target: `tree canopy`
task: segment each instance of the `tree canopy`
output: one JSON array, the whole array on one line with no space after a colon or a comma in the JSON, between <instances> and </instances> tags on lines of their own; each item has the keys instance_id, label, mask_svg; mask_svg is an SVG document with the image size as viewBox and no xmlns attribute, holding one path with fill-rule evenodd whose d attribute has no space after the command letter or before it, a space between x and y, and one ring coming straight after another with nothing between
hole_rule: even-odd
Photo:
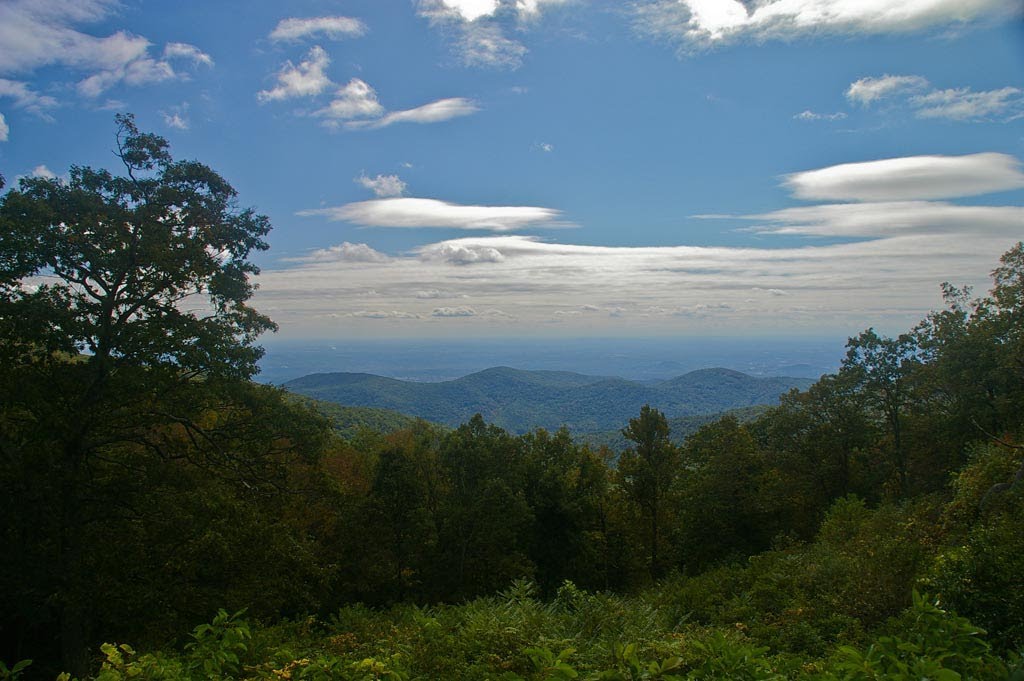
<instances>
[{"instance_id":1,"label":"tree canopy","mask_svg":"<svg viewBox=\"0 0 1024 681\"><path fill-rule=\"evenodd\" d=\"M0 202L0 322L5 351L46 357L56 351L84 354L99 380L121 365L170 366L185 372L250 377L262 352L253 342L260 333L276 328L272 321L246 305L255 288L248 278L259 270L247 259L253 250L266 250L270 221L253 210L237 208L235 189L214 170L196 161L174 161L164 138L139 131L131 115L118 115L117 154L127 173L122 176L83 166L72 166L68 181L54 178L23 178Z\"/></svg>"}]
</instances>

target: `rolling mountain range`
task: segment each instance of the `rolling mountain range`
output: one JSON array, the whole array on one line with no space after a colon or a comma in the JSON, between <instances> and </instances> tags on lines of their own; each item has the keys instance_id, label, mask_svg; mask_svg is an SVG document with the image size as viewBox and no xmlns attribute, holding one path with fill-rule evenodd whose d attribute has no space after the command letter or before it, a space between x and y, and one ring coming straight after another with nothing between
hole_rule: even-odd
<instances>
[{"instance_id":1,"label":"rolling mountain range","mask_svg":"<svg viewBox=\"0 0 1024 681\"><path fill-rule=\"evenodd\" d=\"M780 395L794 388L806 389L814 381L800 378L758 378L727 369L703 369L662 381L641 382L567 372L518 370L506 367L495 367L453 380L433 383L410 382L368 374L348 373L311 374L284 384L285 388L295 393L343 405L382 408L455 427L479 413L488 421L515 433L522 433L539 427L555 430L564 425L576 434L601 432L621 428L647 403L671 417L716 413L735 408L775 403Z\"/></svg>"}]
</instances>

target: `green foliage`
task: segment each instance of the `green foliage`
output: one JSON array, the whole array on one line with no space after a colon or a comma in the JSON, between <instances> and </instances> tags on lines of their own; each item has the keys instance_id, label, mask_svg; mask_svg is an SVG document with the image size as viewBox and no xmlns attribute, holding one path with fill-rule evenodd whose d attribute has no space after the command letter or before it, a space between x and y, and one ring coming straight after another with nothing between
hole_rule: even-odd
<instances>
[{"instance_id":1,"label":"green foliage","mask_svg":"<svg viewBox=\"0 0 1024 681\"><path fill-rule=\"evenodd\" d=\"M911 398L909 385L912 373L919 366L915 338L910 334L903 334L895 338L880 336L871 328L848 340L848 351L839 374L849 375L860 388L865 402L872 407L880 421L885 424L890 440L887 449L889 453L888 462L895 475L896 494L902 495L907 492L909 481L904 422L907 405Z\"/></svg>"},{"instance_id":2,"label":"green foliage","mask_svg":"<svg viewBox=\"0 0 1024 681\"><path fill-rule=\"evenodd\" d=\"M211 168L193 161L173 161L165 139L138 131L131 114L118 116L118 155L128 175L120 178L106 171L73 165L68 181L28 177L0 200L0 218L11 231L0 243L0 349L24 360L26 350L39 361L55 351L89 353L87 364L95 368L96 380L103 380L117 365L170 366L183 370L246 377L253 375L262 351L252 344L258 334L277 327L246 304L255 289L247 279L259 270L247 260L249 253L269 247L263 239L271 228L268 219L250 210L236 210L234 189ZM37 288L22 288L21 281L46 269L51 281ZM212 313L177 304L190 295L208 299Z\"/></svg>"},{"instance_id":3,"label":"green foliage","mask_svg":"<svg viewBox=\"0 0 1024 681\"><path fill-rule=\"evenodd\" d=\"M125 644L104 643L100 647L102 658L99 672L93 677L88 677L95 681L191 681L194 677L189 674L180 660L169 658L159 654L148 654L138 655L132 646ZM78 681L78 679L65 671L57 675L57 681Z\"/></svg>"},{"instance_id":4,"label":"green foliage","mask_svg":"<svg viewBox=\"0 0 1024 681\"><path fill-rule=\"evenodd\" d=\"M683 448L681 458L687 474L680 476L675 492L681 520L677 540L683 564L690 570L699 571L719 561L745 557L766 548L770 541L773 527L763 511L758 488L766 466L749 429L729 415L716 422L703 427L688 439Z\"/></svg>"},{"instance_id":5,"label":"green foliage","mask_svg":"<svg viewBox=\"0 0 1024 681\"><path fill-rule=\"evenodd\" d=\"M221 609L210 623L197 626L191 634L192 640L185 645L187 667L191 672L200 671L209 678L237 676L241 669L243 656L248 652L251 635L248 623L240 618L244 611L239 611L233 614Z\"/></svg>"},{"instance_id":6,"label":"green foliage","mask_svg":"<svg viewBox=\"0 0 1024 681\"><path fill-rule=\"evenodd\" d=\"M614 661L614 667L597 673L592 678L601 681L637 681L651 679L662 679L666 681L672 681L684 678L671 673L680 667L681 660L677 657L670 657L660 661L642 661L639 655L637 647L635 643L623 644L615 643L612 649L612 654Z\"/></svg>"},{"instance_id":7,"label":"green foliage","mask_svg":"<svg viewBox=\"0 0 1024 681\"><path fill-rule=\"evenodd\" d=\"M694 434L702 427L715 422L726 416L731 416L741 423L751 423L759 419L772 407L767 403L713 412L686 416L668 417L667 420L670 431L670 441L679 447L684 444L687 438ZM611 431L578 434L578 439L594 448L606 447L614 452L621 452L630 446L629 440L623 436L621 428Z\"/></svg>"},{"instance_id":8,"label":"green foliage","mask_svg":"<svg viewBox=\"0 0 1024 681\"><path fill-rule=\"evenodd\" d=\"M786 532L805 540L813 538L827 510L836 499L852 494L871 500L878 500L882 495L887 466L879 466L870 448L879 438L879 430L866 403L860 396L855 380L848 374L824 377L805 392L792 391L783 397L780 404L750 426L751 433L771 464L758 479L760 504L771 518L764 518L773 533Z\"/></svg>"},{"instance_id":9,"label":"green foliage","mask_svg":"<svg viewBox=\"0 0 1024 681\"><path fill-rule=\"evenodd\" d=\"M370 407L344 406L336 403L317 400L296 395L293 397L301 403L308 403L310 407L328 419L337 435L347 440L355 440L362 436L385 435L412 428L416 422L417 418L389 410Z\"/></svg>"},{"instance_id":10,"label":"green foliage","mask_svg":"<svg viewBox=\"0 0 1024 681\"><path fill-rule=\"evenodd\" d=\"M860 641L866 628L876 627L908 605L912 584L928 560L931 537L921 522L929 513L929 506L901 508L890 504L874 510L857 498L839 500L830 511L816 541L808 543L785 543L740 563L722 566L692 577L677 577L666 581L658 591L673 620L719 627L736 627L760 643L778 651L806 656L823 654L838 643Z\"/></svg>"},{"instance_id":11,"label":"green foliage","mask_svg":"<svg viewBox=\"0 0 1024 681\"><path fill-rule=\"evenodd\" d=\"M994 643L1002 651L1024 650L1024 519L1024 490L1010 490L991 502L977 522L967 528L960 542L941 551L923 580L927 587L941 594L944 602L988 630ZM1000 456L979 459L975 467L997 472ZM967 486L966 473L960 480ZM966 488L965 493L973 497L970 488Z\"/></svg>"},{"instance_id":12,"label":"green foliage","mask_svg":"<svg viewBox=\"0 0 1024 681\"><path fill-rule=\"evenodd\" d=\"M630 420L628 426L621 432L634 445L622 453L618 461L619 484L628 500L638 509L643 527L639 532L644 538L648 556L648 568L652 577L656 578L664 575L664 537L671 501L670 495L676 479L680 473L678 449L670 442L668 423L663 413L644 404L638 417Z\"/></svg>"},{"instance_id":13,"label":"green foliage","mask_svg":"<svg viewBox=\"0 0 1024 681\"><path fill-rule=\"evenodd\" d=\"M139 656L130 645L106 643L99 647L104 656L99 674L95 677L96 681L126 681L130 679L138 679L142 681L175 681L189 679L190 677L177 661L167 660L155 655L147 654Z\"/></svg>"},{"instance_id":14,"label":"green foliage","mask_svg":"<svg viewBox=\"0 0 1024 681\"><path fill-rule=\"evenodd\" d=\"M578 678L579 675L568 662L575 652L574 648L567 648L561 651L557 655L547 648L541 647L526 648L524 652L533 664L541 679L545 681L566 681Z\"/></svg>"},{"instance_id":15,"label":"green foliage","mask_svg":"<svg viewBox=\"0 0 1024 681\"><path fill-rule=\"evenodd\" d=\"M102 645L104 661L94 680L111 681L126 679L177 681L208 679L306 679L315 681L389 679L461 679L635 681L646 679L706 681L721 679L761 681L789 679L808 681L954 679L988 680L1018 678L1020 662L1014 657L1009 664L994 655L979 628L914 592L911 607L885 625L868 641L835 646L825 657L796 659L769 654L769 647L732 628L674 627L661 623L635 639L639 631L623 621L608 620L596 637L571 624L580 611L566 612L556 602L548 606L534 599L530 585L518 582L500 596L429 610L406 606L381 612L359 607L340 613L328 626L311 620L250 632L244 622L221 611L212 623L195 629L192 644L181 655L137 654L129 645ZM566 587L560 601L582 605L595 596ZM660 597L656 592L627 599L623 604L628 609L653 607L648 599Z\"/></svg>"},{"instance_id":16,"label":"green foliage","mask_svg":"<svg viewBox=\"0 0 1024 681\"><path fill-rule=\"evenodd\" d=\"M840 679L891 679L895 680L934 679L945 681L957 681L961 679L1007 679L1007 670L1000 660L991 655L989 644L982 638L985 632L964 618L949 614L926 596L914 591L912 607L890 627L897 633L877 637L864 651L845 645L838 649L834 666Z\"/></svg>"},{"instance_id":17,"label":"green foliage","mask_svg":"<svg viewBox=\"0 0 1024 681\"><path fill-rule=\"evenodd\" d=\"M5 681L15 681L20 678L23 672L32 664L32 660L26 659L18 662L9 668L0 659L0 680ZM0 176L0 187L2 187L2 176Z\"/></svg>"},{"instance_id":18,"label":"green foliage","mask_svg":"<svg viewBox=\"0 0 1024 681\"><path fill-rule=\"evenodd\" d=\"M701 661L688 674L686 678L697 680L732 679L738 681L765 681L782 680L783 676L775 672L771 661L765 658L769 648L762 646L753 646L743 641L728 637L723 632L716 632L705 641L693 641L692 648Z\"/></svg>"},{"instance_id":19,"label":"green foliage","mask_svg":"<svg viewBox=\"0 0 1024 681\"><path fill-rule=\"evenodd\" d=\"M535 569L534 576L543 593L548 594L570 576L586 587L602 586L608 583L610 558L604 530L607 522L607 510L605 504L609 494L610 476L606 463L595 453L574 443L567 430L563 429L552 435L542 430L522 436L519 441L523 454L525 497L533 515L528 552Z\"/></svg>"}]
</instances>

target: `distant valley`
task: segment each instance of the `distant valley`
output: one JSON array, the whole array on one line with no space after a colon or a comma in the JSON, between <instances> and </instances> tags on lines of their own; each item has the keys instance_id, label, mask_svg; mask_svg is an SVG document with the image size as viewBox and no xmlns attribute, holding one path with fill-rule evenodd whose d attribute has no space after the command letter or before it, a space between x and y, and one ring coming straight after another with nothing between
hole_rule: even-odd
<instances>
[{"instance_id":1,"label":"distant valley","mask_svg":"<svg viewBox=\"0 0 1024 681\"><path fill-rule=\"evenodd\" d=\"M553 431L564 425L577 434L616 432L646 404L650 404L672 418L691 417L777 402L779 396L793 388L806 389L813 381L805 378L755 377L729 369L706 369L690 372L668 380L645 382L567 372L518 370L506 367L495 367L453 380L437 382L413 382L360 373L331 373L313 374L284 383L284 387L298 394L347 406L386 409L450 426L457 426L479 412L488 421L514 433L521 433L540 427Z\"/></svg>"}]
</instances>

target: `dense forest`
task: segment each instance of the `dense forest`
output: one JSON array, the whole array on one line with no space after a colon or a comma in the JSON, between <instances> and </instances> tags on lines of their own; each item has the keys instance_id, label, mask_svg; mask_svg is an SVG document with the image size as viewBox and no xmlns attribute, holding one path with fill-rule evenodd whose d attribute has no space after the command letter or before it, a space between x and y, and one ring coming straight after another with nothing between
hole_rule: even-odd
<instances>
[{"instance_id":1,"label":"dense forest","mask_svg":"<svg viewBox=\"0 0 1024 681\"><path fill-rule=\"evenodd\" d=\"M645 406L621 430L628 446L621 454L575 441L566 430L512 435L477 416L451 430L416 421L340 434L310 403L250 380L260 355L256 337L275 325L251 307L252 252L266 247L267 219L237 205L234 189L201 163L173 160L163 139L137 130L131 116L120 116L117 141L125 175L76 166L66 181L27 177L0 198L0 652L0 678L271 679L1024 679L1024 444L1024 244L1015 244L997 264L987 296L944 284L946 306L895 339L867 330L850 339L841 369L750 418L727 417L705 424L677 445L664 414Z\"/></svg>"}]
</instances>

